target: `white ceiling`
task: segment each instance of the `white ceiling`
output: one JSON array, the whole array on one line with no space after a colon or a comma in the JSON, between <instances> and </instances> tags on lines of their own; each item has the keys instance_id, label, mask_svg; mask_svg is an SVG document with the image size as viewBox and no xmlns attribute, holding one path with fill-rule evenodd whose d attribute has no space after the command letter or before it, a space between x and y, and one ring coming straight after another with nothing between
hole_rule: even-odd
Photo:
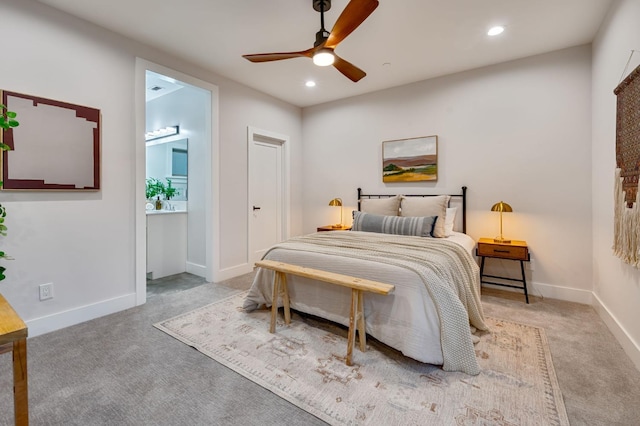
<instances>
[{"instance_id":1,"label":"white ceiling","mask_svg":"<svg viewBox=\"0 0 640 426\"><path fill-rule=\"evenodd\" d=\"M266 63L252 63L241 57L245 54L294 51L311 48L320 25L320 14L313 9L311 0L38 0L41 2L182 58L231 79L300 107L308 106L466 70L591 42L612 0L383 0L369 18L336 48L337 54L367 72L367 76L355 84L331 67L317 67L306 57ZM329 31L349 0L333 0L332 9L325 14L325 27ZM507 29L500 37L486 36L488 27L501 24ZM317 81L317 87L307 88L304 84L309 78Z\"/></svg>"}]
</instances>

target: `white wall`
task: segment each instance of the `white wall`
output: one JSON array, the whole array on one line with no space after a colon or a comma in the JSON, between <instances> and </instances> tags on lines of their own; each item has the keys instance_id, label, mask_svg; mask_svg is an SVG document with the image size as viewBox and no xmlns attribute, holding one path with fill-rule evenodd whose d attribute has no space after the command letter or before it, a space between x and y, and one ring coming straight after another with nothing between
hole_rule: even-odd
<instances>
[{"instance_id":1,"label":"white wall","mask_svg":"<svg viewBox=\"0 0 640 426\"><path fill-rule=\"evenodd\" d=\"M220 171L221 179L220 194L223 206L220 217L222 242L224 250L220 253L222 276L229 277L252 270L247 251L248 229L247 214L249 210L247 195L248 182L247 165L248 146L247 139L247 125L263 130L289 136L291 200L291 235L298 235L302 233L302 212L301 203L302 177L301 114L300 109L295 109L297 114L289 113L285 103L282 109L272 107L273 101L268 95L258 96L254 91L240 84L221 88L220 123L221 123L220 148L221 166Z\"/></svg>"},{"instance_id":2,"label":"white wall","mask_svg":"<svg viewBox=\"0 0 640 426\"><path fill-rule=\"evenodd\" d=\"M337 212L327 205L332 198L342 196L345 206L356 207L356 187L371 193L430 193L457 192L462 185L467 185L469 206L467 232L474 238L495 236L499 233L497 215L488 211L494 203L503 200L513 207L515 213L504 216L505 237L527 240L536 266L530 276L534 284L534 293L542 293L546 296L590 303L592 286L591 265L591 109L590 45L568 49L312 107L303 109L304 171L304 232L312 232L318 226L336 222ZM381 177L381 141L438 134L439 175L437 183L383 184ZM518 263L505 261L500 267L515 272Z\"/></svg>"},{"instance_id":3,"label":"white wall","mask_svg":"<svg viewBox=\"0 0 640 426\"><path fill-rule=\"evenodd\" d=\"M632 50L636 50L626 74L640 64L640 2L633 0L614 1L593 45L593 119L592 123L593 139L592 149L593 189L593 262L594 292L596 296L596 305L600 314L639 368L640 368L640 271L624 263L612 254L614 209L613 200L614 171L616 166L615 153L616 111L616 98L612 91L619 83Z\"/></svg>"},{"instance_id":4,"label":"white wall","mask_svg":"<svg viewBox=\"0 0 640 426\"><path fill-rule=\"evenodd\" d=\"M102 188L99 192L77 193L40 192L18 193L0 192L0 203L7 207L9 235L0 241L0 247L16 259L3 263L7 268L7 279L0 283L0 291L27 322L32 336L133 306L135 302L135 145L135 60L138 56L216 85L220 88L220 124L219 128L221 175L220 217L224 225L220 238L224 253L213 253L221 258L221 267L230 267L247 262L246 232L247 202L246 134L248 125L290 135L293 182L300 182L301 113L299 109L194 66L31 0L5 0L0 3L3 33L11 36L11 42L3 44L0 72L3 89L99 108L102 114ZM292 188L293 219L291 232L300 234L301 224L300 212L294 208L300 205L300 186L296 183ZM43 302L38 301L38 284L54 283L54 299Z\"/></svg>"}]
</instances>

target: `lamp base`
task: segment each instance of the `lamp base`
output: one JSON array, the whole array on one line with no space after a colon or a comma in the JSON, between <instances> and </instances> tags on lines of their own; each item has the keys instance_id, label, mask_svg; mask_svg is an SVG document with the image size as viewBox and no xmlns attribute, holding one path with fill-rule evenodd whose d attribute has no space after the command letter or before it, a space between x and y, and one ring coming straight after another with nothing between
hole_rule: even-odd
<instances>
[{"instance_id":1,"label":"lamp base","mask_svg":"<svg viewBox=\"0 0 640 426\"><path fill-rule=\"evenodd\" d=\"M511 240L502 238L500 237L496 237L495 239L494 237L494 242L498 243L502 243L507 244L511 243Z\"/></svg>"},{"instance_id":2,"label":"lamp base","mask_svg":"<svg viewBox=\"0 0 640 426\"><path fill-rule=\"evenodd\" d=\"M338 229L343 227L343 225L341 224L334 224L336 225L331 225L332 228L334 228Z\"/></svg>"}]
</instances>

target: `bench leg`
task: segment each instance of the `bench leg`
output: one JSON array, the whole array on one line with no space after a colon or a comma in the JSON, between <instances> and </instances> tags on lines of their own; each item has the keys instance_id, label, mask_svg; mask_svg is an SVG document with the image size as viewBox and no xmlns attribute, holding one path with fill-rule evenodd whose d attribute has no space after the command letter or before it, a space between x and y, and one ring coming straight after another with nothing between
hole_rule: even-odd
<instances>
[{"instance_id":1,"label":"bench leg","mask_svg":"<svg viewBox=\"0 0 640 426\"><path fill-rule=\"evenodd\" d=\"M279 272L275 272L273 289L272 296L272 300L271 317L269 333L274 333L276 324L277 312L278 306L277 306L279 290L280 280L280 276L283 274Z\"/></svg>"},{"instance_id":2,"label":"bench leg","mask_svg":"<svg viewBox=\"0 0 640 426\"><path fill-rule=\"evenodd\" d=\"M364 313L363 304L363 300L364 294L362 291L358 291L358 307L357 320L358 332L360 344L360 350L364 353L366 350L366 335Z\"/></svg>"},{"instance_id":3,"label":"bench leg","mask_svg":"<svg viewBox=\"0 0 640 426\"><path fill-rule=\"evenodd\" d=\"M271 319L269 332L274 334L276 323L278 306L277 308L278 297L281 290L283 294L283 300L285 320L285 324L290 324L291 320L290 309L290 302L287 283L285 274L281 272L275 272L272 300Z\"/></svg>"},{"instance_id":4,"label":"bench leg","mask_svg":"<svg viewBox=\"0 0 640 426\"><path fill-rule=\"evenodd\" d=\"M366 334L363 310L363 295L361 290L352 289L351 306L348 335L348 343L347 350L346 365L351 366L352 362L353 349L355 342L356 329L358 331L361 351L365 352L366 346Z\"/></svg>"},{"instance_id":5,"label":"bench leg","mask_svg":"<svg viewBox=\"0 0 640 426\"><path fill-rule=\"evenodd\" d=\"M286 278L286 274L282 273L280 279L282 289L284 310L285 322L287 325L291 323L290 304L287 281Z\"/></svg>"}]
</instances>

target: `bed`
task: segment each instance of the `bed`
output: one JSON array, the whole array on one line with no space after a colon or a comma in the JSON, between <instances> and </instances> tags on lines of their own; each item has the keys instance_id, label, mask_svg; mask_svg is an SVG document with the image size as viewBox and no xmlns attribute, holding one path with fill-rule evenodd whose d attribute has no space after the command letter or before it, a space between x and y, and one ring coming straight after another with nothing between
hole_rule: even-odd
<instances>
[{"instance_id":1,"label":"bed","mask_svg":"<svg viewBox=\"0 0 640 426\"><path fill-rule=\"evenodd\" d=\"M470 374L479 374L470 325L482 331L487 329L480 301L479 269L472 255L475 243L466 233L466 187L458 194L428 195L384 195L366 194L358 188L358 206L351 231L322 232L296 237L276 245L267 252L263 258L383 282L395 285L395 292L387 296L368 294L363 302L367 334L418 361L442 366L445 371L460 371ZM292 275L287 278L292 309L345 325L349 324L350 302L349 289L328 285ZM259 269L242 306L248 312L262 305L270 306L273 286L273 271Z\"/></svg>"}]
</instances>

